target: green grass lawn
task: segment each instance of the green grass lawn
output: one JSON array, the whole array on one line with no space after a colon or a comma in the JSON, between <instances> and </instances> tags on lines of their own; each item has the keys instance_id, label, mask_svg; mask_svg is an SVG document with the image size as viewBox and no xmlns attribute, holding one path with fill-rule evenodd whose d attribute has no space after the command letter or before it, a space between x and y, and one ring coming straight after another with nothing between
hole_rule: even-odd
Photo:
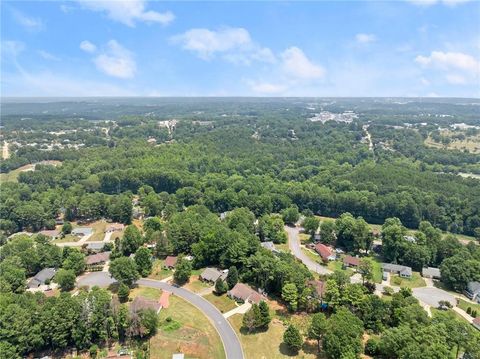
<instances>
[{"instance_id":1,"label":"green grass lawn","mask_svg":"<svg viewBox=\"0 0 480 359\"><path fill-rule=\"evenodd\" d=\"M469 306L472 310L476 310L477 311L477 315L480 316L480 304L476 304L468 302L462 299L459 299L458 303L458 307L465 311L467 311L467 310Z\"/></svg>"},{"instance_id":2,"label":"green grass lawn","mask_svg":"<svg viewBox=\"0 0 480 359\"><path fill-rule=\"evenodd\" d=\"M201 292L205 289L213 286L214 285L200 280L199 281L198 275L192 275L189 282L184 285L185 288L195 293Z\"/></svg>"},{"instance_id":3,"label":"green grass lawn","mask_svg":"<svg viewBox=\"0 0 480 359\"><path fill-rule=\"evenodd\" d=\"M243 314L235 314L228 319L237 333L240 339L245 356L245 358L252 359L286 359L284 358L322 359L322 356L317 356L317 352L315 343L305 343L300 351L296 354L290 351L283 343L283 336L286 326L279 319L273 319L269 326L268 330L263 332L249 333L242 329L241 330Z\"/></svg>"},{"instance_id":4,"label":"green grass lawn","mask_svg":"<svg viewBox=\"0 0 480 359\"><path fill-rule=\"evenodd\" d=\"M354 272L351 268L343 269L343 262L341 261L329 261L327 266L330 270L335 271L340 271L345 272L348 276L352 276L354 273Z\"/></svg>"},{"instance_id":5,"label":"green grass lawn","mask_svg":"<svg viewBox=\"0 0 480 359\"><path fill-rule=\"evenodd\" d=\"M0 173L0 183L9 182L17 182L17 179L20 173L23 172L28 171L34 168L34 165L30 164L27 164L17 169L10 171L6 173Z\"/></svg>"},{"instance_id":6,"label":"green grass lawn","mask_svg":"<svg viewBox=\"0 0 480 359\"><path fill-rule=\"evenodd\" d=\"M164 261L165 260L156 259L153 264L152 273L147 277L149 278L157 280L161 280L173 275L173 271L171 270L166 269L163 267Z\"/></svg>"},{"instance_id":7,"label":"green grass lawn","mask_svg":"<svg viewBox=\"0 0 480 359\"><path fill-rule=\"evenodd\" d=\"M303 247L301 247L301 249L309 258L318 263L323 264L319 255L314 251L310 249Z\"/></svg>"},{"instance_id":8,"label":"green grass lawn","mask_svg":"<svg viewBox=\"0 0 480 359\"><path fill-rule=\"evenodd\" d=\"M133 288L130 292L129 299L132 300L136 297L139 296L143 297L147 299L155 300L159 300L160 297L162 292L160 289L153 288L147 287L136 287L138 288Z\"/></svg>"},{"instance_id":9,"label":"green grass lawn","mask_svg":"<svg viewBox=\"0 0 480 359\"><path fill-rule=\"evenodd\" d=\"M383 278L383 273L382 266L381 262L377 261L378 260L373 259L373 279L375 283L381 283Z\"/></svg>"},{"instance_id":10,"label":"green grass lawn","mask_svg":"<svg viewBox=\"0 0 480 359\"><path fill-rule=\"evenodd\" d=\"M399 277L398 275L391 275L390 278L390 284L396 286L411 288L423 287L427 286L424 280L418 272L414 272L413 271L411 279Z\"/></svg>"},{"instance_id":11,"label":"green grass lawn","mask_svg":"<svg viewBox=\"0 0 480 359\"><path fill-rule=\"evenodd\" d=\"M61 243L72 242L76 242L81 238L71 234L67 234L69 235L66 235L62 238L58 238L51 242L56 243Z\"/></svg>"},{"instance_id":12,"label":"green grass lawn","mask_svg":"<svg viewBox=\"0 0 480 359\"><path fill-rule=\"evenodd\" d=\"M219 296L213 293L207 295L205 295L204 298L211 302L216 307L221 311L219 312L225 313L237 307L235 301L229 298L226 294Z\"/></svg>"},{"instance_id":13,"label":"green grass lawn","mask_svg":"<svg viewBox=\"0 0 480 359\"><path fill-rule=\"evenodd\" d=\"M161 310L159 315L160 323L158 332L150 341L150 357L157 359L171 359L173 353L184 353L186 358L211 359L225 359L225 353L218 333L210 321L200 310L177 296L172 295L169 299L170 304L169 308Z\"/></svg>"},{"instance_id":14,"label":"green grass lawn","mask_svg":"<svg viewBox=\"0 0 480 359\"><path fill-rule=\"evenodd\" d=\"M279 250L284 252L289 253L290 251L288 243L283 243L285 244L275 244L275 247Z\"/></svg>"}]
</instances>

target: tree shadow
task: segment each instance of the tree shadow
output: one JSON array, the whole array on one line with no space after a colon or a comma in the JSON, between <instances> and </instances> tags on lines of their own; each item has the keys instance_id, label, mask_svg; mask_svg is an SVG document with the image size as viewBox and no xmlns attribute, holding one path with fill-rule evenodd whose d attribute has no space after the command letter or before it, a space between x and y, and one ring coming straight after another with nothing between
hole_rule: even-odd
<instances>
[{"instance_id":1,"label":"tree shadow","mask_svg":"<svg viewBox=\"0 0 480 359\"><path fill-rule=\"evenodd\" d=\"M318 356L319 355L318 346L316 341L305 341L302 346L302 349L304 353Z\"/></svg>"},{"instance_id":2,"label":"tree shadow","mask_svg":"<svg viewBox=\"0 0 480 359\"><path fill-rule=\"evenodd\" d=\"M294 351L289 348L286 344L282 342L279 346L279 350L281 354L288 356L294 357L298 355L298 351Z\"/></svg>"}]
</instances>

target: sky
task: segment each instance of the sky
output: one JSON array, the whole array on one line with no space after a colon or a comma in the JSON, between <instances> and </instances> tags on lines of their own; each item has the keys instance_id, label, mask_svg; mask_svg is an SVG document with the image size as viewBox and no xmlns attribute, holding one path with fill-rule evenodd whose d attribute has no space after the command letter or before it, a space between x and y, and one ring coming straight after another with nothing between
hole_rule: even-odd
<instances>
[{"instance_id":1,"label":"sky","mask_svg":"<svg viewBox=\"0 0 480 359\"><path fill-rule=\"evenodd\" d=\"M473 97L480 97L480 1L456 0L440 0L276 2L272 1L177 2L133 0L81 1L1 1L1 8L1 96L300 96Z\"/></svg>"}]
</instances>

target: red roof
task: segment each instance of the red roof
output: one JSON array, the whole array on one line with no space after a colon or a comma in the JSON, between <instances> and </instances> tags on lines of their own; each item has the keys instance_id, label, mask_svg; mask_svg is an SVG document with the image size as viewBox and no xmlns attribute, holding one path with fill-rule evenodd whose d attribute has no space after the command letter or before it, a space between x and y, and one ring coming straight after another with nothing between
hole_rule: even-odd
<instances>
[{"instance_id":1,"label":"red roof","mask_svg":"<svg viewBox=\"0 0 480 359\"><path fill-rule=\"evenodd\" d=\"M329 258L332 254L332 250L331 252L330 248L323 244L319 243L318 242L315 246L315 250L319 253L323 260L328 260L328 256Z\"/></svg>"},{"instance_id":2,"label":"red roof","mask_svg":"<svg viewBox=\"0 0 480 359\"><path fill-rule=\"evenodd\" d=\"M360 263L360 259L357 257L355 257L348 255L344 257L343 262L347 265L354 266L358 266Z\"/></svg>"},{"instance_id":3,"label":"red roof","mask_svg":"<svg viewBox=\"0 0 480 359\"><path fill-rule=\"evenodd\" d=\"M165 260L164 265L166 267L175 267L178 258L175 256L167 256Z\"/></svg>"}]
</instances>

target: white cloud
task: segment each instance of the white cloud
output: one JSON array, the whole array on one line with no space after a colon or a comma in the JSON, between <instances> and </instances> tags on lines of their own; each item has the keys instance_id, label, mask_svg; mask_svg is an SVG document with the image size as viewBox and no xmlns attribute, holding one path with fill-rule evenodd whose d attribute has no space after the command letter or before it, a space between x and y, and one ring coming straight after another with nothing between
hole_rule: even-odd
<instances>
[{"instance_id":1,"label":"white cloud","mask_svg":"<svg viewBox=\"0 0 480 359\"><path fill-rule=\"evenodd\" d=\"M1 51L2 55L5 55L10 56L14 58L20 54L25 48L25 46L23 42L11 40L6 40L1 42Z\"/></svg>"},{"instance_id":2,"label":"white cloud","mask_svg":"<svg viewBox=\"0 0 480 359\"><path fill-rule=\"evenodd\" d=\"M146 10L146 2L143 0L99 0L101 1L93 0L76 0L85 8L94 11L105 12L110 19L117 21L131 27L134 27L136 22L139 21L149 23L159 23L165 26L171 23L175 18L174 14L169 11L162 13L150 10Z\"/></svg>"},{"instance_id":3,"label":"white cloud","mask_svg":"<svg viewBox=\"0 0 480 359\"><path fill-rule=\"evenodd\" d=\"M39 31L43 29L44 27L43 22L38 18L31 17L27 15L22 13L16 9L12 9L12 15L16 22L28 30L33 31Z\"/></svg>"},{"instance_id":4,"label":"white cloud","mask_svg":"<svg viewBox=\"0 0 480 359\"><path fill-rule=\"evenodd\" d=\"M431 6L437 4L442 3L445 5L453 7L454 6L472 1L473 0L406 0L406 1L416 5L427 7L427 6Z\"/></svg>"},{"instance_id":5,"label":"white cloud","mask_svg":"<svg viewBox=\"0 0 480 359\"><path fill-rule=\"evenodd\" d=\"M94 58L94 62L98 70L99 70L110 76L126 79L134 77L136 70L136 63L133 57L133 53L122 46L115 40L110 40L107 44L105 51Z\"/></svg>"},{"instance_id":6,"label":"white cloud","mask_svg":"<svg viewBox=\"0 0 480 359\"><path fill-rule=\"evenodd\" d=\"M415 58L415 62L416 62L424 67L429 68L429 67L444 70L461 70L474 75L480 75L480 61L476 59L470 55L458 52L452 52L432 51L429 56L424 56L420 55Z\"/></svg>"},{"instance_id":7,"label":"white cloud","mask_svg":"<svg viewBox=\"0 0 480 359\"><path fill-rule=\"evenodd\" d=\"M247 81L247 83L252 91L256 93L263 94L278 94L286 91L289 88L285 85L281 84L277 84L266 82L261 82L253 81L249 80L251 81Z\"/></svg>"},{"instance_id":8,"label":"white cloud","mask_svg":"<svg viewBox=\"0 0 480 359\"><path fill-rule=\"evenodd\" d=\"M41 57L47 60L55 61L59 61L60 59L56 56L44 50L39 50L38 53Z\"/></svg>"},{"instance_id":9,"label":"white cloud","mask_svg":"<svg viewBox=\"0 0 480 359\"><path fill-rule=\"evenodd\" d=\"M322 78L325 74L325 71L323 67L314 63L310 61L301 49L297 47L290 47L284 51L281 55L282 61L282 68L284 72L288 75L300 80L309 80Z\"/></svg>"},{"instance_id":10,"label":"white cloud","mask_svg":"<svg viewBox=\"0 0 480 359\"><path fill-rule=\"evenodd\" d=\"M421 78L420 79L421 84L425 86L429 86L430 85L430 81L427 79L423 77Z\"/></svg>"},{"instance_id":11,"label":"white cloud","mask_svg":"<svg viewBox=\"0 0 480 359\"><path fill-rule=\"evenodd\" d=\"M81 49L86 52L91 53L95 52L96 50L96 45L87 40L85 40L80 43L80 49Z\"/></svg>"},{"instance_id":12,"label":"white cloud","mask_svg":"<svg viewBox=\"0 0 480 359\"><path fill-rule=\"evenodd\" d=\"M448 74L446 75L446 79L450 84L459 85L464 85L468 83L467 79L464 76L456 74Z\"/></svg>"},{"instance_id":13,"label":"white cloud","mask_svg":"<svg viewBox=\"0 0 480 359\"><path fill-rule=\"evenodd\" d=\"M376 36L373 34L359 33L357 34L356 34L355 38L358 43L363 44L371 43L376 41Z\"/></svg>"},{"instance_id":14,"label":"white cloud","mask_svg":"<svg viewBox=\"0 0 480 359\"><path fill-rule=\"evenodd\" d=\"M275 62L275 57L271 50L260 46L253 41L248 31L243 28L231 28L228 27L217 30L212 30L201 28L190 29L184 33L172 37L171 40L174 44L178 44L185 50L193 52L200 58L204 60L211 60L217 55L221 54L224 59L234 63L249 64L253 61L267 62L271 63Z\"/></svg>"}]
</instances>

